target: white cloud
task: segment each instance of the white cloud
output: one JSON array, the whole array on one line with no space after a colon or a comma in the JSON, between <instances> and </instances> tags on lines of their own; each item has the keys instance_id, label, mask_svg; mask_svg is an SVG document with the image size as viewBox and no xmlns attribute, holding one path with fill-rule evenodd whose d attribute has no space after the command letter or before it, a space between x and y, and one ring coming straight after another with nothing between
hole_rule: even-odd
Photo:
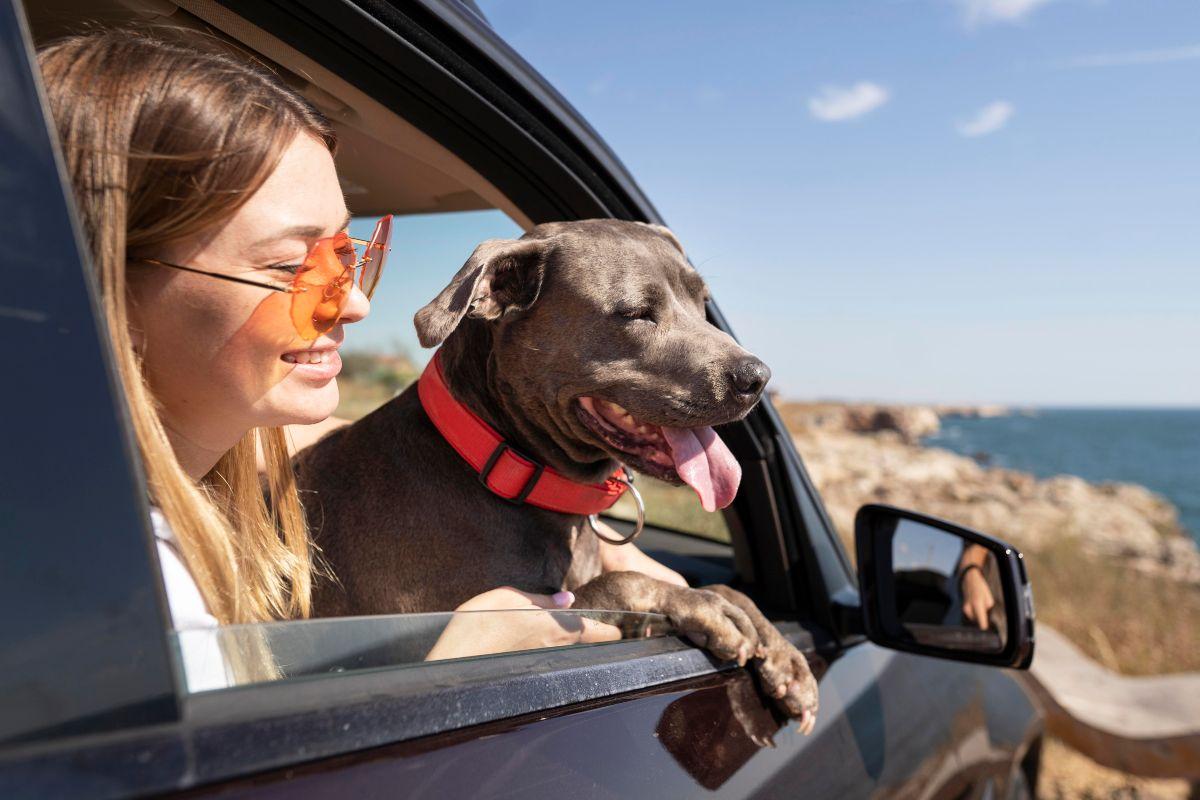
<instances>
[{"instance_id":1,"label":"white cloud","mask_svg":"<svg viewBox=\"0 0 1200 800\"><path fill-rule=\"evenodd\" d=\"M1037 8L1052 1L1050 0L958 0L958 4L962 8L967 26L972 28L982 25L1001 22L1017 22L1025 18Z\"/></svg>"},{"instance_id":2,"label":"white cloud","mask_svg":"<svg viewBox=\"0 0 1200 800\"><path fill-rule=\"evenodd\" d=\"M885 104L889 98L888 90L874 83L863 81L847 88L830 86L823 87L820 93L808 101L809 109L813 116L822 121L828 122L849 120L863 115Z\"/></svg>"},{"instance_id":3,"label":"white cloud","mask_svg":"<svg viewBox=\"0 0 1200 800\"><path fill-rule=\"evenodd\" d=\"M968 137L976 137L988 135L997 131L1004 127L1015 112L1015 108L1011 103L1004 101L995 101L983 107L969 120L957 123L956 127L961 136Z\"/></svg>"},{"instance_id":4,"label":"white cloud","mask_svg":"<svg viewBox=\"0 0 1200 800\"><path fill-rule=\"evenodd\" d=\"M1155 64L1196 60L1200 59L1200 44L1188 46L1142 51L1096 54L1078 57L1064 61L1061 66L1068 68L1087 68Z\"/></svg>"}]
</instances>

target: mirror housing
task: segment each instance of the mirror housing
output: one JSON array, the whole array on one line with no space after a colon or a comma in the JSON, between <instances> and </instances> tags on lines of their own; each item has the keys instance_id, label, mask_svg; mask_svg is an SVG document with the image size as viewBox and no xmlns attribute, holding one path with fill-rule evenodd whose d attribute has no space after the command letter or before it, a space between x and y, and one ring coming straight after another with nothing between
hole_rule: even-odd
<instances>
[{"instance_id":1,"label":"mirror housing","mask_svg":"<svg viewBox=\"0 0 1200 800\"><path fill-rule=\"evenodd\" d=\"M886 505L868 504L856 514L855 533L863 624L867 637L881 647L935 657L1027 670L1034 652L1034 606L1022 554L1006 542L938 518ZM979 591L986 599L986 605L978 603Z\"/></svg>"}]
</instances>

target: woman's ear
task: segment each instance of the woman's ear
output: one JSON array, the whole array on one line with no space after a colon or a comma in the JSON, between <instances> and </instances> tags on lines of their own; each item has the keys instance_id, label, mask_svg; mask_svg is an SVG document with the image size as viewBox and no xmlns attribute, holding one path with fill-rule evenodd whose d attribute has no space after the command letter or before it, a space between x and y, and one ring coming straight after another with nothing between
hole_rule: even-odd
<instances>
[{"instance_id":1,"label":"woman's ear","mask_svg":"<svg viewBox=\"0 0 1200 800\"><path fill-rule=\"evenodd\" d=\"M496 319L509 311L527 309L537 300L543 280L546 259L551 243L549 239L521 239L517 240L488 240L478 246L464 265L440 294L415 314L414 322L421 345L427 348L436 346L446 339L466 316L488 320Z\"/></svg>"}]
</instances>

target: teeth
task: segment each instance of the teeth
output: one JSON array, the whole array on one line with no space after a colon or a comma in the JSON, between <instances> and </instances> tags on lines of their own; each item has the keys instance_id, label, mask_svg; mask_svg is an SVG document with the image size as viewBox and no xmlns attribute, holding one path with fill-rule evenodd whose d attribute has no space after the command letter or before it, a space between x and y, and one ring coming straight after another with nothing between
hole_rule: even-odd
<instances>
[{"instance_id":1,"label":"teeth","mask_svg":"<svg viewBox=\"0 0 1200 800\"><path fill-rule=\"evenodd\" d=\"M281 358L286 362L300 364L318 364L325 363L328 359L328 351L297 351L299 352L285 353Z\"/></svg>"},{"instance_id":2,"label":"teeth","mask_svg":"<svg viewBox=\"0 0 1200 800\"><path fill-rule=\"evenodd\" d=\"M629 416L627 412L622 406L610 401L602 401L607 409L612 412L615 416L620 417L623 415L628 417Z\"/></svg>"},{"instance_id":3,"label":"teeth","mask_svg":"<svg viewBox=\"0 0 1200 800\"><path fill-rule=\"evenodd\" d=\"M652 444L661 441L660 430L657 425L647 424L642 424L620 405L611 401L584 396L580 396L579 401L583 408L608 429L612 431L618 431L641 437Z\"/></svg>"}]
</instances>

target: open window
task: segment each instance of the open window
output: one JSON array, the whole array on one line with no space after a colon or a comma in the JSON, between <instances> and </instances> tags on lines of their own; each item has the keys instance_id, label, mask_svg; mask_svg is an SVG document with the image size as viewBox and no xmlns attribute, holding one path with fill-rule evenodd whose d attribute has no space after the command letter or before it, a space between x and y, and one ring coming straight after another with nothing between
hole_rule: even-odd
<instances>
[{"instance_id":1,"label":"open window","mask_svg":"<svg viewBox=\"0 0 1200 800\"><path fill-rule=\"evenodd\" d=\"M352 214L351 235L368 239L370 220L384 214L394 215L390 268L373 300L380 312L355 325L344 356L349 368L339 381L343 398L338 414L351 420L365 415L413 381L432 353L419 348L412 323L413 313L436 295L481 241L492 238L515 238L534 224L531 216L450 149L369 94L320 63L210 0L180 0L176 3L110 2L104 3L53 0L31 7L29 16L36 43L84 29L88 20L122 24L150 23L162 27L165 36L180 28L223 39L259 58L326 115L338 133L338 174ZM592 615L574 611L491 611L312 620L170 632L170 648L177 662L179 684L191 693L364 670L417 666L435 659L493 656L505 651L489 650L486 643L491 628L525 624L534 632L545 627L562 628L564 647ZM666 620L649 615L607 615L603 622L623 640L665 635ZM467 627L479 645L470 654L443 646L441 634ZM659 491L677 507L679 497L665 487ZM719 580L727 576L723 571L706 577ZM716 539L729 540L718 525Z\"/></svg>"}]
</instances>

